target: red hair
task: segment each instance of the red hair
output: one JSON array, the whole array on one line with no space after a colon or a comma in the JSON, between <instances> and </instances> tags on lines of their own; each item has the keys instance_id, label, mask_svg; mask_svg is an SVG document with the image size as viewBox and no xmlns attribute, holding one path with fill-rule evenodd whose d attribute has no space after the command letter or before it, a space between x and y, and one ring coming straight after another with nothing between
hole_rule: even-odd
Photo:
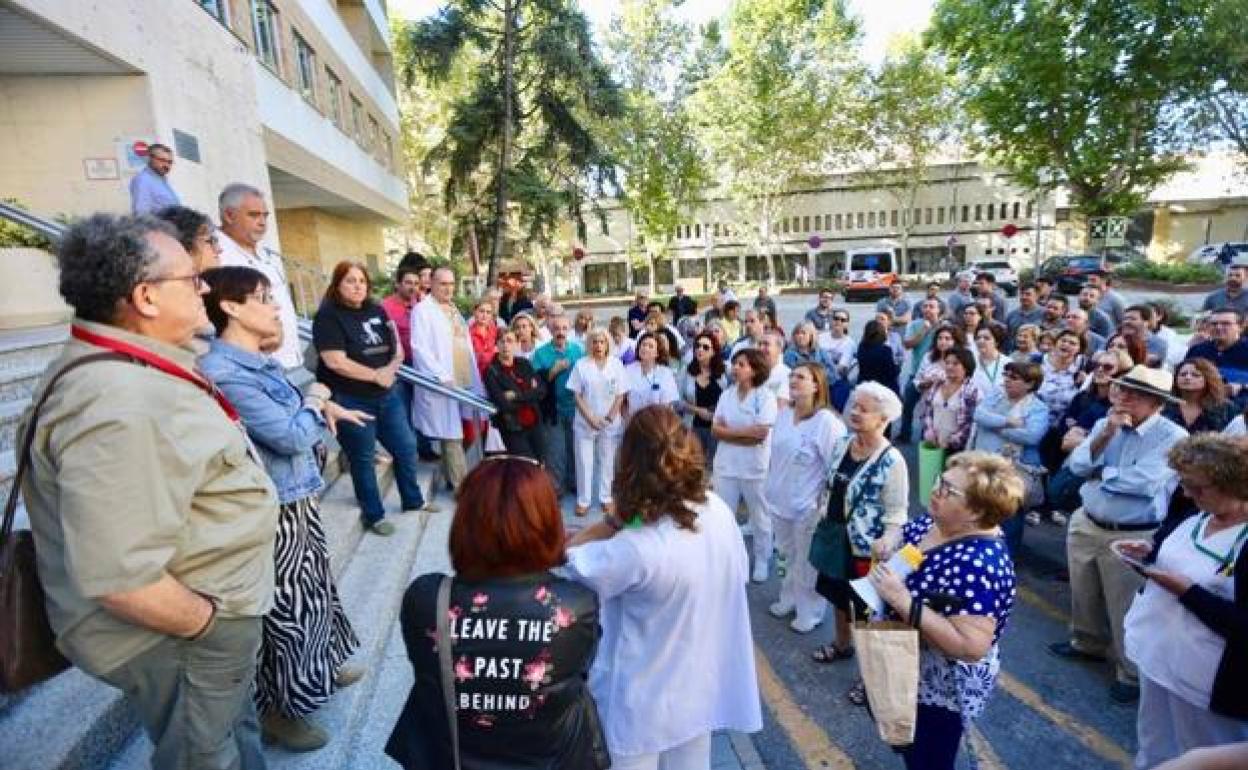
<instances>
[{"instance_id":1,"label":"red hair","mask_svg":"<svg viewBox=\"0 0 1248 770\"><path fill-rule=\"evenodd\" d=\"M364 303L366 305L372 301L372 280L366 266L361 262L349 260L342 260L334 268L324 295L323 300L338 305L343 305L339 292L340 285L352 269L359 270L364 278L367 292Z\"/></svg>"},{"instance_id":2,"label":"red hair","mask_svg":"<svg viewBox=\"0 0 1248 770\"><path fill-rule=\"evenodd\" d=\"M562 517L554 487L547 472L535 461L524 458L499 457L481 462L460 484L449 540L451 561L457 573L470 581L540 572L562 564L565 560L565 535Z\"/></svg>"}]
</instances>

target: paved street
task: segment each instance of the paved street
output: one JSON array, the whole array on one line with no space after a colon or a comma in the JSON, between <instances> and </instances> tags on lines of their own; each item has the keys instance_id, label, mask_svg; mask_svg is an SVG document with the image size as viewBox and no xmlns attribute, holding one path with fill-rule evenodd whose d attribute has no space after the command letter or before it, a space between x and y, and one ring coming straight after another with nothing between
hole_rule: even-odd
<instances>
[{"instance_id":1,"label":"paved street","mask_svg":"<svg viewBox=\"0 0 1248 770\"><path fill-rule=\"evenodd\" d=\"M1022 555L1017 565L1020 582L1019 598L1002 642L1002 674L984 717L977 724L971 739L981 766L987 770L1105 770L1129 767L1135 748L1135 708L1113 705L1106 691L1113 677L1106 666L1072 663L1047 655L1046 644L1065 638L1070 589L1063 580L1065 531L1049 523L1027 528ZM777 596L779 579L774 576L767 584L749 586L756 657L765 707L765 728L751 739L764 766L772 769L827 768L838 770L901 767L900 761L878 737L865 709L853 707L843 697L857 675L853 661L828 665L812 662L809 652L831 638L830 620L807 636L799 636L765 610ZM787 330L815 301L811 294L776 298L781 321ZM870 317L872 303L848 304L855 337ZM1184 309L1197 309L1204 295L1176 295ZM602 320L624 312L624 307L594 307L595 315ZM914 484L917 466L912 447L904 447ZM1150 299L1157 293L1126 292L1128 302Z\"/></svg>"}]
</instances>

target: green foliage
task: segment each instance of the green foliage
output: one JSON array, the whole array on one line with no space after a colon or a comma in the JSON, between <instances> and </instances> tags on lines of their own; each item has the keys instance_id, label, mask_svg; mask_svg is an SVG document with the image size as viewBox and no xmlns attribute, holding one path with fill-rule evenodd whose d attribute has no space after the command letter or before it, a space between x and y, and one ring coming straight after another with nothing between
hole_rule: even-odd
<instances>
[{"instance_id":1,"label":"green foliage","mask_svg":"<svg viewBox=\"0 0 1248 770\"><path fill-rule=\"evenodd\" d=\"M773 232L784 205L783 193L823 175L825 163L834 162L852 146L854 108L861 99L864 71L858 56L859 25L847 12L844 0L739 0L732 7L728 20L727 45L718 57L719 65L701 84L693 98L692 113L698 116L700 137L717 168L712 169L743 216L738 230L756 239L756 247L767 256L769 276L774 279Z\"/></svg>"},{"instance_id":2,"label":"green foliage","mask_svg":"<svg viewBox=\"0 0 1248 770\"><path fill-rule=\"evenodd\" d=\"M672 20L673 0L626 0L620 14L613 18L607 44L615 74L622 85L625 110L621 117L607 124L608 143L621 171L621 204L631 216L633 234L645 251L647 264L666 254L677 225L682 222L693 200L711 184L683 93L685 88L683 75L697 72L698 65L687 59L692 36L689 26Z\"/></svg>"},{"instance_id":3,"label":"green foliage","mask_svg":"<svg viewBox=\"0 0 1248 770\"><path fill-rule=\"evenodd\" d=\"M1218 268L1210 265L1194 264L1178 262L1156 262L1145 260L1138 260L1123 265L1114 271L1116 277L1121 278L1154 281L1177 284L1216 284L1222 280L1222 275Z\"/></svg>"},{"instance_id":4,"label":"green foliage","mask_svg":"<svg viewBox=\"0 0 1248 770\"><path fill-rule=\"evenodd\" d=\"M6 220L0 219L0 248L34 248L49 251L53 249L51 241L39 233ZM3 203L22 208L26 208L19 200L11 198L4 198ZM58 220L64 221L64 217L58 217Z\"/></svg>"},{"instance_id":5,"label":"green foliage","mask_svg":"<svg viewBox=\"0 0 1248 770\"><path fill-rule=\"evenodd\" d=\"M426 162L445 166L444 203L448 212L464 206L475 212L490 211L477 239L490 256L489 280L493 281L514 213L524 239L548 244L558 220L565 216L575 222L581 239L585 237L583 206L614 183L614 162L592 130L593 122L618 117L624 109L619 90L595 50L586 19L573 0L449 0L435 16L406 25L399 48L399 68L406 83L440 84L462 72L464 85L450 106L444 138L425 155ZM457 70L467 60L475 63L471 71Z\"/></svg>"},{"instance_id":6,"label":"green foliage","mask_svg":"<svg viewBox=\"0 0 1248 770\"><path fill-rule=\"evenodd\" d=\"M1213 6L1228 0L1003 0L939 0L934 10L929 39L947 56L963 81L968 107L979 124L979 142L993 160L1011 171L1022 186L1036 190L1066 184L1079 211L1090 216L1134 213L1154 187L1185 165L1180 158L1162 151L1173 144L1174 124L1165 117L1177 101L1208 84L1209 72L1195 60Z\"/></svg>"}]
</instances>

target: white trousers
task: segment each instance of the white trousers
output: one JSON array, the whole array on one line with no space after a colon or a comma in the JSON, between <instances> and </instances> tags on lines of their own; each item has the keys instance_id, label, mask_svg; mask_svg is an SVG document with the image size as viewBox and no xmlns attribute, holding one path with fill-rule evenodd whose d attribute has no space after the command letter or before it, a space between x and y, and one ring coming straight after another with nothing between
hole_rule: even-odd
<instances>
[{"instance_id":1,"label":"white trousers","mask_svg":"<svg viewBox=\"0 0 1248 770\"><path fill-rule=\"evenodd\" d=\"M1140 675L1141 690L1137 720L1138 750L1135 760L1136 770L1147 770L1196 748L1248 741L1248 722L1219 715L1207 709L1192 705L1146 676Z\"/></svg>"},{"instance_id":2,"label":"white trousers","mask_svg":"<svg viewBox=\"0 0 1248 770\"><path fill-rule=\"evenodd\" d=\"M764 479L746 479L715 474L713 478L713 490L727 505L729 510L735 514L740 503L744 501L748 514L748 521L752 531L753 553L755 565L769 563L773 548L772 520L769 507L763 495Z\"/></svg>"},{"instance_id":3,"label":"white trousers","mask_svg":"<svg viewBox=\"0 0 1248 770\"><path fill-rule=\"evenodd\" d=\"M577 488L577 505L582 508L589 508L593 500L593 485L596 469L599 482L598 489L598 500L601 505L612 503L612 488L615 456L620 442L619 434L598 431L593 433L583 433L574 431L574 446Z\"/></svg>"},{"instance_id":4,"label":"white trousers","mask_svg":"<svg viewBox=\"0 0 1248 770\"><path fill-rule=\"evenodd\" d=\"M622 756L612 755L611 770L710 770L711 735L707 733L682 744L662 752L642 755Z\"/></svg>"},{"instance_id":5,"label":"white trousers","mask_svg":"<svg viewBox=\"0 0 1248 770\"><path fill-rule=\"evenodd\" d=\"M810 515L798 521L775 516L772 520L776 548L785 559L786 565L779 596L779 603L796 608L796 618L802 625L810 625L822 622L827 608L827 601L815 591L817 572L808 559L813 532L819 521L818 511L812 511Z\"/></svg>"}]
</instances>

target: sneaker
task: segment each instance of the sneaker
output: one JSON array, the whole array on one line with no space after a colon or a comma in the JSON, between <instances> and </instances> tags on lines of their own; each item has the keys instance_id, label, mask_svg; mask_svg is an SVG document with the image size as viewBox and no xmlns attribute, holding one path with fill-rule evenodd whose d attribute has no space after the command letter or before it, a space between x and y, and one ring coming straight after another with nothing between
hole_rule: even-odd
<instances>
[{"instance_id":1,"label":"sneaker","mask_svg":"<svg viewBox=\"0 0 1248 770\"><path fill-rule=\"evenodd\" d=\"M380 520L367 527L367 530L379 536L389 536L393 534L395 530L394 524L384 520Z\"/></svg>"},{"instance_id":2,"label":"sneaker","mask_svg":"<svg viewBox=\"0 0 1248 770\"><path fill-rule=\"evenodd\" d=\"M789 626L791 630L799 634L805 634L809 633L821 625L822 620L816 619L804 619L795 617Z\"/></svg>"},{"instance_id":3,"label":"sneaker","mask_svg":"<svg viewBox=\"0 0 1248 770\"><path fill-rule=\"evenodd\" d=\"M422 506L420 510L431 513L436 513L442 510L440 506L436 503L432 501L428 501Z\"/></svg>"},{"instance_id":4,"label":"sneaker","mask_svg":"<svg viewBox=\"0 0 1248 770\"><path fill-rule=\"evenodd\" d=\"M1068 515L1062 511L1055 510L1051 514L1051 519L1054 524L1060 526L1065 526L1068 522Z\"/></svg>"},{"instance_id":5,"label":"sneaker","mask_svg":"<svg viewBox=\"0 0 1248 770\"><path fill-rule=\"evenodd\" d=\"M1137 685L1116 681L1109 687L1109 697L1115 704L1122 705L1131 705L1136 703L1139 699L1140 689Z\"/></svg>"},{"instance_id":6,"label":"sneaker","mask_svg":"<svg viewBox=\"0 0 1248 770\"><path fill-rule=\"evenodd\" d=\"M796 606L778 601L769 606L768 611L773 617L779 618L783 618L794 612Z\"/></svg>"},{"instance_id":7,"label":"sneaker","mask_svg":"<svg viewBox=\"0 0 1248 770\"><path fill-rule=\"evenodd\" d=\"M328 734L321 728L306 718L289 718L276 713L265 716L262 722L262 739L267 744L276 744L290 751L299 752L315 751L323 747L329 740Z\"/></svg>"},{"instance_id":8,"label":"sneaker","mask_svg":"<svg viewBox=\"0 0 1248 770\"><path fill-rule=\"evenodd\" d=\"M338 671L335 677L335 685L340 689L344 689L358 682L365 675L365 669L360 666L343 665Z\"/></svg>"},{"instance_id":9,"label":"sneaker","mask_svg":"<svg viewBox=\"0 0 1248 770\"><path fill-rule=\"evenodd\" d=\"M1038 526L1041 522L1040 512L1036 511L1030 511L1025 514L1025 520L1028 525L1033 526Z\"/></svg>"},{"instance_id":10,"label":"sneaker","mask_svg":"<svg viewBox=\"0 0 1248 770\"><path fill-rule=\"evenodd\" d=\"M769 576L768 564L761 562L756 564L752 573L752 581L755 583L763 583L767 581Z\"/></svg>"}]
</instances>

